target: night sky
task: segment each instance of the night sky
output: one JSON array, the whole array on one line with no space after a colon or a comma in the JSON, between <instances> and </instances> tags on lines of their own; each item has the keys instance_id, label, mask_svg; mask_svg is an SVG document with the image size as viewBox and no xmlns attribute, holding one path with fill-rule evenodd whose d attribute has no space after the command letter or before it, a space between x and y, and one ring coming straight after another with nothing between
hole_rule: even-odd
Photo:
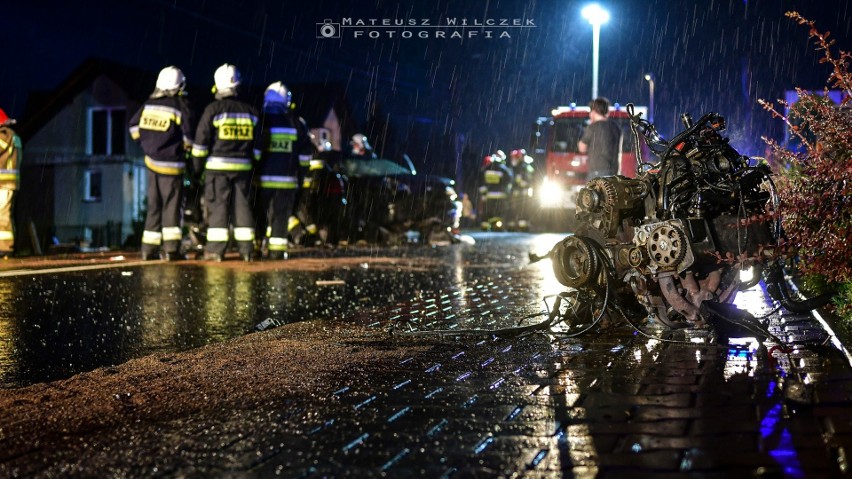
<instances>
[{"instance_id":1,"label":"night sky","mask_svg":"<svg viewBox=\"0 0 852 479\"><path fill-rule=\"evenodd\" d=\"M191 82L212 84L212 72L225 61L239 66L245 81L261 86L282 79L285 83L338 82L346 86L358 123L366 128L371 115L389 121L388 132L368 132L391 154L405 150L425 170L452 174L453 141L463 134L468 155L480 157L498 148L506 150L527 145L534 119L559 104L587 104L591 96L592 28L579 14L586 1L448 1L373 0L369 2L315 1L137 0L35 2L7 2L0 17L0 38L5 48L0 78L0 106L21 121L29 91L54 89L85 59L97 56L155 72L171 63L182 68ZM656 76L655 115L659 131L669 138L679 131L678 115L688 111L696 118L711 110L727 116L731 141L745 153L758 154L764 150L760 135L782 136L783 128L756 104L759 98L776 99L793 86L824 87L829 71L807 39L807 30L782 15L794 9L817 22L819 29L831 31L841 49L852 50L852 13L846 0L660 0L628 1L599 1L610 12L611 20L601 28L600 94L620 103L647 104L649 87L643 76L650 71ZM339 39L317 38L317 24L329 19L337 23L344 19L428 21L431 28L409 27L412 32L426 31L430 38L387 38L388 29L374 29L382 38L368 39L370 28L360 28L362 38L354 38L356 28L343 28ZM532 19L535 28L478 28L477 37L463 40L433 37L447 19ZM202 107L210 98L192 99ZM505 31L511 38L498 38Z\"/></svg>"}]
</instances>

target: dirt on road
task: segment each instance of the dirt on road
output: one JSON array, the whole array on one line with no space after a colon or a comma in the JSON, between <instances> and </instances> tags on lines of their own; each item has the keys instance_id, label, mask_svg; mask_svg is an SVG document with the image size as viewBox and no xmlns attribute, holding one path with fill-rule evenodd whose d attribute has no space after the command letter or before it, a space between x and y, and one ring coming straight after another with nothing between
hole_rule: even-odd
<instances>
[{"instance_id":1,"label":"dirt on road","mask_svg":"<svg viewBox=\"0 0 852 479\"><path fill-rule=\"evenodd\" d=\"M89 454L100 437L112 437L114 446L133 439L132 431L190 418L226 416L236 410L248 410L297 398L301 401L323 401L329 398L328 385L345 378L355 382L369 380L368 373L399 362L402 357L430 348L425 342L399 338L394 339L373 329L369 331L351 323L316 321L308 323L298 323L181 353L157 354L133 360L118 366L98 369L64 380L17 389L0 391L0 468L10 475L53 474L52 465ZM121 431L128 431L129 437L122 437Z\"/></svg>"}]
</instances>

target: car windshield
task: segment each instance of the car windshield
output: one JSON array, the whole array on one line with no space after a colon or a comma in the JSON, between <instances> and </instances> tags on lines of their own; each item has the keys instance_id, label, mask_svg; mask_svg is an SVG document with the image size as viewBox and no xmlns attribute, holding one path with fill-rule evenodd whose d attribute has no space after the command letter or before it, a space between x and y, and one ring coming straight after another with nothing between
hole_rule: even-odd
<instances>
[{"instance_id":1,"label":"car windshield","mask_svg":"<svg viewBox=\"0 0 852 479\"><path fill-rule=\"evenodd\" d=\"M407 168L393 161L386 159L347 159L342 162L341 166L344 173L349 176L378 176L401 175L410 175L411 171Z\"/></svg>"},{"instance_id":2,"label":"car windshield","mask_svg":"<svg viewBox=\"0 0 852 479\"><path fill-rule=\"evenodd\" d=\"M578 153L577 144L582 135L586 120L585 118L563 118L554 121L553 151L563 153Z\"/></svg>"}]
</instances>

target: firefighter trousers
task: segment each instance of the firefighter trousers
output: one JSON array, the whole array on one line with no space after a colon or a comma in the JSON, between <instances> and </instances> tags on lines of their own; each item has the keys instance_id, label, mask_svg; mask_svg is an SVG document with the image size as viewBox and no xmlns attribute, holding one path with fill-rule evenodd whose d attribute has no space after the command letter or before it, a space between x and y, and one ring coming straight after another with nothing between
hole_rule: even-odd
<instances>
[{"instance_id":1,"label":"firefighter trousers","mask_svg":"<svg viewBox=\"0 0 852 479\"><path fill-rule=\"evenodd\" d=\"M256 231L260 234L265 234L269 241L268 246L269 251L286 251L289 225L289 218L294 215L296 200L299 190L295 189L269 188L259 188L258 194L257 225Z\"/></svg>"},{"instance_id":2,"label":"firefighter trousers","mask_svg":"<svg viewBox=\"0 0 852 479\"><path fill-rule=\"evenodd\" d=\"M9 253L13 251L14 241L14 229L13 210L15 190L8 188L0 188L0 253Z\"/></svg>"},{"instance_id":3,"label":"firefighter trousers","mask_svg":"<svg viewBox=\"0 0 852 479\"><path fill-rule=\"evenodd\" d=\"M212 254L223 256L226 250L229 237L229 226L234 226L234 239L242 256L246 257L252 255L254 247L255 229L254 219L251 204L251 185L252 171L230 172L207 170L205 181L205 202L208 209L208 218L207 241L205 247L205 252Z\"/></svg>"},{"instance_id":4,"label":"firefighter trousers","mask_svg":"<svg viewBox=\"0 0 852 479\"><path fill-rule=\"evenodd\" d=\"M168 254L178 253L182 236L181 221L182 187L183 178L179 175L166 175L147 170L147 212L142 241L142 254L147 255L156 254L162 245L163 251Z\"/></svg>"}]
</instances>

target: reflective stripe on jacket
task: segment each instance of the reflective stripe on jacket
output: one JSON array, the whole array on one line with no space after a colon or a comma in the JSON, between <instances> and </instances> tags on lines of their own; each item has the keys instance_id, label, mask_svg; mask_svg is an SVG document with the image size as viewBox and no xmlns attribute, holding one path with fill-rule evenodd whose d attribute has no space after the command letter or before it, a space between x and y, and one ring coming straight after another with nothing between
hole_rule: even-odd
<instances>
[{"instance_id":1,"label":"reflective stripe on jacket","mask_svg":"<svg viewBox=\"0 0 852 479\"><path fill-rule=\"evenodd\" d=\"M265 175L260 175L260 186L263 188L286 189L297 189L299 184L297 176L287 176Z\"/></svg>"},{"instance_id":2,"label":"reflective stripe on jacket","mask_svg":"<svg viewBox=\"0 0 852 479\"><path fill-rule=\"evenodd\" d=\"M147 167L158 174L169 175L182 175L185 169L186 163L183 161L175 162L177 161L158 161L146 155L145 158L145 163Z\"/></svg>"},{"instance_id":3,"label":"reflective stripe on jacket","mask_svg":"<svg viewBox=\"0 0 852 479\"><path fill-rule=\"evenodd\" d=\"M209 170L224 171L251 171L253 166L252 164L252 160L244 158L236 158L213 156L208 156L206 163L205 168Z\"/></svg>"}]
</instances>

